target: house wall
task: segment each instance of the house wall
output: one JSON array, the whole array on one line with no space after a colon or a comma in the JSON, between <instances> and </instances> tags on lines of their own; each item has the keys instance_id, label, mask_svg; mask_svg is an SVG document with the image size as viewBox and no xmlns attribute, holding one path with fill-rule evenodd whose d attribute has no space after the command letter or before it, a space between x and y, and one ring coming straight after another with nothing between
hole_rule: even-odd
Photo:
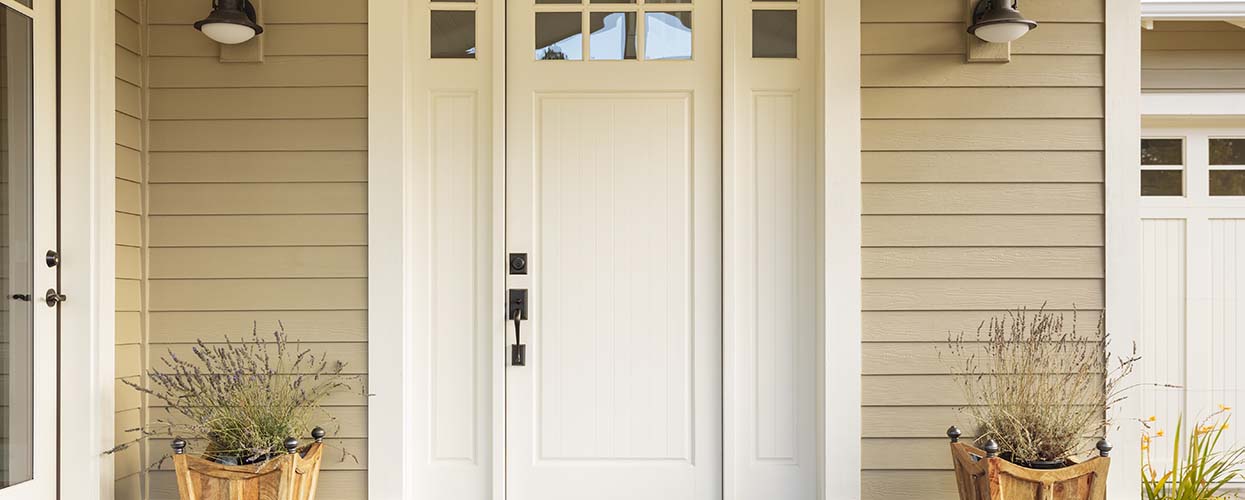
<instances>
[{"instance_id":1,"label":"house wall","mask_svg":"<svg viewBox=\"0 0 1245 500\"><path fill-rule=\"evenodd\" d=\"M124 447L115 453L115 499L120 500L138 500L142 498L144 469L143 449L145 442L139 433L126 431L139 427L143 417L142 399L137 391L121 383L120 379L137 381L143 369L144 348L142 279L143 273L143 164L144 140L143 117L144 105L142 51L143 43L142 0L117 0L116 5L116 213L116 375L118 379L116 387L115 444Z\"/></svg>"},{"instance_id":2,"label":"house wall","mask_svg":"<svg viewBox=\"0 0 1245 500\"><path fill-rule=\"evenodd\" d=\"M1217 22L1156 22L1153 30L1142 30L1142 89L1146 92L1245 91L1245 29L1228 23Z\"/></svg>"},{"instance_id":3,"label":"house wall","mask_svg":"<svg viewBox=\"0 0 1245 500\"><path fill-rule=\"evenodd\" d=\"M348 373L366 374L366 147L367 141L366 0L265 0L259 4L265 26L263 63L220 63L219 47L190 26L207 13L208 3L198 0L160 0L149 4L149 69L148 288L150 363L167 350L186 351L197 338L212 343L251 334L253 324L261 334L273 332L281 321L290 337L348 363ZM366 400L354 394L329 402L339 426L329 426L332 446L319 483L319 497L340 500L366 499ZM177 499L176 486L169 471L152 472L149 499ZM169 449L167 439L153 439L148 458L155 461ZM342 459L342 447L357 458Z\"/></svg>"},{"instance_id":4,"label":"house wall","mask_svg":"<svg viewBox=\"0 0 1245 500\"><path fill-rule=\"evenodd\" d=\"M1010 64L965 63L964 0L862 0L863 264L863 494L868 500L957 498L944 431L953 423L967 429L972 423L956 411L967 400L937 353L951 332L974 331L980 322L1001 310L1021 306L1097 311L1104 305L1104 152L1104 1L1075 0L1022 1L1022 10L1042 25L1014 44Z\"/></svg>"}]
</instances>

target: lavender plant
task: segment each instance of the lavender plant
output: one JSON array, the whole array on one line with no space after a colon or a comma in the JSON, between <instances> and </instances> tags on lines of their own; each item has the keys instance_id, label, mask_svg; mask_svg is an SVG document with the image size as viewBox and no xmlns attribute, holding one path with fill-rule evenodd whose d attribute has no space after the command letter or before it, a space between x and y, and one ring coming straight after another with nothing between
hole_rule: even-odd
<instances>
[{"instance_id":1,"label":"lavender plant","mask_svg":"<svg viewBox=\"0 0 1245 500\"><path fill-rule=\"evenodd\" d=\"M235 341L226 337L224 345L210 345L199 339L192 349L194 359L182 359L170 349L161 360L162 367L147 370L150 388L130 381L124 383L164 403L164 416L148 427L136 430L148 435L174 435L198 439L206 443L205 458L228 464L248 464L262 462L282 452L284 440L289 437L307 436L314 425L333 421L321 405L331 396L363 389L361 377L344 374L345 363L329 360L326 353L315 354L289 339L280 323L278 329L269 336L261 335L255 327L249 338Z\"/></svg>"},{"instance_id":2,"label":"lavender plant","mask_svg":"<svg viewBox=\"0 0 1245 500\"><path fill-rule=\"evenodd\" d=\"M1020 309L983 322L973 338L961 333L948 338L948 354L955 360L952 370L970 404L963 410L976 422L978 439L994 439L1007 459L1023 465L1042 463L1062 463L1071 457L1092 452L1092 441L1085 437L1101 435L1108 424L1107 413L1124 398L1121 384L1139 359L1134 345L1132 354L1112 360L1108 352L1109 341L1100 316L1095 334L1087 334L1078 330L1075 312L1070 326L1065 324L1063 315L1039 310L1034 313Z\"/></svg>"}]
</instances>

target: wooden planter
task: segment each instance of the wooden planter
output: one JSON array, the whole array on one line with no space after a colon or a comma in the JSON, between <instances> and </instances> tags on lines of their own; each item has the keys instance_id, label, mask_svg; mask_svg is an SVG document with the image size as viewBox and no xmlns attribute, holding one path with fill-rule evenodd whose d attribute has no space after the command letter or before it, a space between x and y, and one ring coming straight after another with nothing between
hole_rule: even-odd
<instances>
[{"instance_id":1,"label":"wooden planter","mask_svg":"<svg viewBox=\"0 0 1245 500\"><path fill-rule=\"evenodd\" d=\"M240 466L228 466L185 454L185 441L179 439L174 441L174 461L180 500L314 500L319 472L323 455L323 431L317 429L317 440L300 451L296 440L290 439L285 443L290 453L259 464Z\"/></svg>"},{"instance_id":2,"label":"wooden planter","mask_svg":"<svg viewBox=\"0 0 1245 500\"><path fill-rule=\"evenodd\" d=\"M1111 448L1105 440L1098 443L1100 456L1086 461L1058 469L1042 470L1023 467L998 457L997 444L991 449L992 442L986 444L987 451L958 442L959 431L954 428L947 434L952 437L951 450L961 500L1106 500L1106 479L1110 463L1109 452Z\"/></svg>"}]
</instances>

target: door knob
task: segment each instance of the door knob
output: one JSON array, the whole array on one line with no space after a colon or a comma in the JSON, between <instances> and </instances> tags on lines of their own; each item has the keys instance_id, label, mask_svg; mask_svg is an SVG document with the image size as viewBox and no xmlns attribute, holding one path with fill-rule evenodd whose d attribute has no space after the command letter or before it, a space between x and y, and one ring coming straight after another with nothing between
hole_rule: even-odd
<instances>
[{"instance_id":1,"label":"door knob","mask_svg":"<svg viewBox=\"0 0 1245 500\"><path fill-rule=\"evenodd\" d=\"M63 294L58 293L55 289L48 289L45 295L45 301L49 307L55 307L60 304L67 301L67 296Z\"/></svg>"}]
</instances>

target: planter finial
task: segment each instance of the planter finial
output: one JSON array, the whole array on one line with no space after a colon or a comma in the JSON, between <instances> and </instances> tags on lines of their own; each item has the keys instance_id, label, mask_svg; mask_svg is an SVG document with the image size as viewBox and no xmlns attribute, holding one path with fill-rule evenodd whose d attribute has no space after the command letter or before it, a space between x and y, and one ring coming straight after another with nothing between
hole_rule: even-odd
<instances>
[{"instance_id":1,"label":"planter finial","mask_svg":"<svg viewBox=\"0 0 1245 500\"><path fill-rule=\"evenodd\" d=\"M962 435L962 431L955 426L951 426L946 433L952 443L957 443Z\"/></svg>"},{"instance_id":2,"label":"planter finial","mask_svg":"<svg viewBox=\"0 0 1245 500\"><path fill-rule=\"evenodd\" d=\"M1113 448L1109 441L1104 438L1099 441L1096 445L1101 457L1109 457L1110 452Z\"/></svg>"},{"instance_id":3,"label":"planter finial","mask_svg":"<svg viewBox=\"0 0 1245 500\"><path fill-rule=\"evenodd\" d=\"M284 441L284 445L288 453L292 454L296 452L299 445L299 441L296 438L290 437Z\"/></svg>"},{"instance_id":4,"label":"planter finial","mask_svg":"<svg viewBox=\"0 0 1245 500\"><path fill-rule=\"evenodd\" d=\"M990 439L984 444L983 449L987 454L987 458L993 458L998 457L1000 448L997 442L992 439Z\"/></svg>"},{"instance_id":5,"label":"planter finial","mask_svg":"<svg viewBox=\"0 0 1245 500\"><path fill-rule=\"evenodd\" d=\"M326 433L324 429L320 427L315 427L311 434L316 443L322 443Z\"/></svg>"},{"instance_id":6,"label":"planter finial","mask_svg":"<svg viewBox=\"0 0 1245 500\"><path fill-rule=\"evenodd\" d=\"M172 442L171 446L174 451L174 454L181 455L185 453L185 449L187 445L186 441L180 437L176 437Z\"/></svg>"}]
</instances>

